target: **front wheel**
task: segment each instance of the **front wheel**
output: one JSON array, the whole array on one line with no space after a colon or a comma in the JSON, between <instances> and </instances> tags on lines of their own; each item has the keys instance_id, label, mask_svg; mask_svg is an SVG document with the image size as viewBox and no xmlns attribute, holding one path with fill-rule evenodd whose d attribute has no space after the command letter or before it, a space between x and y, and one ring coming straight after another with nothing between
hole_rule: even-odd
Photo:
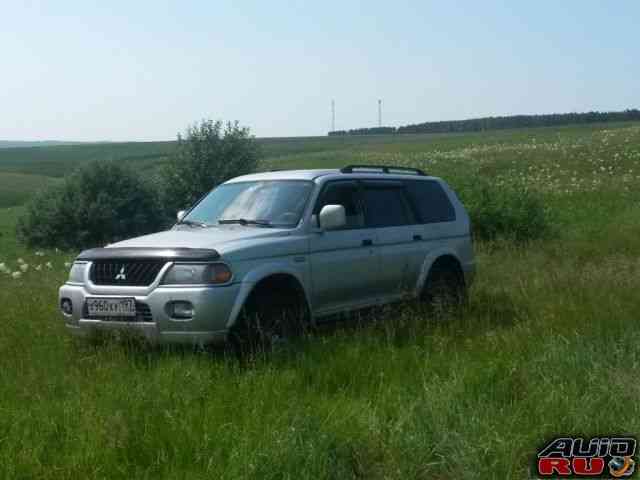
<instances>
[{"instance_id":1,"label":"front wheel","mask_svg":"<svg viewBox=\"0 0 640 480\"><path fill-rule=\"evenodd\" d=\"M307 311L306 307L297 294L288 292L257 292L251 295L242 310L236 324L231 330L229 339L237 353L242 356L258 352L269 352L288 344L303 333L307 318Z\"/></svg>"}]
</instances>

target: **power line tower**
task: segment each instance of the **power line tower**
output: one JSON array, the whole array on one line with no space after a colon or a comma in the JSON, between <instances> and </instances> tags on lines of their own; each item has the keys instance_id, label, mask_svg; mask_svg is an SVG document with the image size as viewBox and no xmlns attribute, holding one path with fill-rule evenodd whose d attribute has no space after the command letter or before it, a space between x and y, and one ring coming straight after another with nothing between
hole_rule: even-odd
<instances>
[{"instance_id":1,"label":"power line tower","mask_svg":"<svg viewBox=\"0 0 640 480\"><path fill-rule=\"evenodd\" d=\"M382 127L382 101L380 98L378 101L378 127Z\"/></svg>"},{"instance_id":2,"label":"power line tower","mask_svg":"<svg viewBox=\"0 0 640 480\"><path fill-rule=\"evenodd\" d=\"M335 131L335 100L332 100L331 103L331 112L332 116L331 125L331 131Z\"/></svg>"}]
</instances>

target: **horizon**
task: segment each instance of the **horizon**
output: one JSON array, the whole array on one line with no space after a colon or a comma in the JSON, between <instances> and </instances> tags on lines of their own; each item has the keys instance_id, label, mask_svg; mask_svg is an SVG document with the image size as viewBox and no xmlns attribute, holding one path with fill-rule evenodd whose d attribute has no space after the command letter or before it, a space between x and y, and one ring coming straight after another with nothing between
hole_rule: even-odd
<instances>
[{"instance_id":1,"label":"horizon","mask_svg":"<svg viewBox=\"0 0 640 480\"><path fill-rule=\"evenodd\" d=\"M133 143L148 143L177 142L177 133L175 139L142 140L86 140L82 141L74 140L67 140L49 139L35 140L27 139L23 140L7 139L0 138L0 144L4 143L29 144L51 144L48 146L58 146L88 144ZM537 114L516 114L507 116L479 117L461 119L445 120L438 120L430 122L421 122L413 125L419 125L423 123L431 123L460 122L498 118L505 118L534 116L575 114L580 115L591 113L619 113L614 111L606 112L598 112L594 110L580 112L556 112ZM603 122L585 122L567 123L556 125L543 125L532 127L528 126L518 127L508 127L491 129L488 131L505 130L509 130L521 128L527 129L536 128L556 128L564 126L581 125L591 125L594 123L616 123L634 121L630 120L612 121L608 120ZM256 140L283 139L324 138L330 136L331 130L326 133L317 135L281 136L255 136ZM392 133L369 133L366 135L405 135L442 134L442 132L436 133L394 132ZM383 125L383 128L398 128L408 125ZM618 112L631 111L637 111L638 109L634 107L628 107ZM450 133L470 133L470 130L463 130L458 132L447 132ZM356 135L345 129L344 133L348 135ZM39 146L37 145L26 145L29 146Z\"/></svg>"},{"instance_id":2,"label":"horizon","mask_svg":"<svg viewBox=\"0 0 640 480\"><path fill-rule=\"evenodd\" d=\"M382 125L389 126L501 116L597 111L621 111L639 104L635 80L640 72L635 56L634 27L640 19L640 4L630 0L610 6L593 1L557 3L546 1L532 5L506 4L497 0L480 5L470 2L462 6L428 2L405 2L389 5L379 2L293 6L288 3L210 3L170 4L112 2L104 6L72 1L34 6L15 4L5 7L5 24L0 39L6 49L3 65L12 75L2 78L0 138L10 141L110 142L171 141L189 125L206 118L237 121L259 138L319 137L331 131L331 100L336 101L336 131L378 126L378 99L382 99Z\"/></svg>"}]
</instances>

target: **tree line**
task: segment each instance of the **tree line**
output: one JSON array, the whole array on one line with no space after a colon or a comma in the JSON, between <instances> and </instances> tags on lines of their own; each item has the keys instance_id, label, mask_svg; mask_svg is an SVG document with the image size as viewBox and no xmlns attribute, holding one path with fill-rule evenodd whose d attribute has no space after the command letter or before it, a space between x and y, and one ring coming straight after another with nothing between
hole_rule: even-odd
<instances>
[{"instance_id":1,"label":"tree line","mask_svg":"<svg viewBox=\"0 0 640 480\"><path fill-rule=\"evenodd\" d=\"M450 133L473 132L514 128L557 126L576 124L582 124L633 121L640 121L640 109L628 109L623 111L613 112L601 112L595 111L580 113L499 116L462 120L427 122L396 127L380 127L330 131L328 136L351 135L370 135L416 133Z\"/></svg>"}]
</instances>

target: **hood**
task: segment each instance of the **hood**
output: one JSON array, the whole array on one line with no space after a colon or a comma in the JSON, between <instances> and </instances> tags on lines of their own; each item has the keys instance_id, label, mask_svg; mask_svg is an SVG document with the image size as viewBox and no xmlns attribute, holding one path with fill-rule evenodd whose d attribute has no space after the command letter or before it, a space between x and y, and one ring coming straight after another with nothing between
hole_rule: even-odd
<instances>
[{"instance_id":1,"label":"hood","mask_svg":"<svg viewBox=\"0 0 640 480\"><path fill-rule=\"evenodd\" d=\"M151 247L160 248L193 248L216 249L221 255L235 243L248 240L281 237L290 235L290 230L286 229L266 228L235 225L231 226L202 228L198 227L180 227L170 230L134 238L109 245L107 248Z\"/></svg>"}]
</instances>

